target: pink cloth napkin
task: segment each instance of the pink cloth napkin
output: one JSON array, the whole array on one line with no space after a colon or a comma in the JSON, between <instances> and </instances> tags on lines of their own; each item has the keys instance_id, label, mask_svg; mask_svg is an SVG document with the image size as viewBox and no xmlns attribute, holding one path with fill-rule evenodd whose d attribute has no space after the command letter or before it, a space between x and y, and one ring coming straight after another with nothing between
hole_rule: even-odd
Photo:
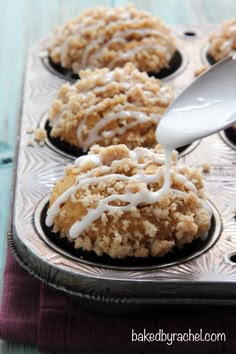
<instances>
[{"instance_id":1,"label":"pink cloth napkin","mask_svg":"<svg viewBox=\"0 0 236 354\"><path fill-rule=\"evenodd\" d=\"M4 279L4 284L0 317L0 337L5 340L38 345L39 350L46 351L123 351L130 351L135 352L139 351L170 352L186 352L190 353L197 352L216 353L235 352L236 348L235 326L236 322L236 307L213 307L209 308L179 307L172 308L167 306L153 312L152 316L140 317L123 316L119 317L100 315L89 313L84 310L69 297L45 285L30 275L18 265L8 250ZM172 345L168 345L164 342L145 342L131 341L132 328L135 333L144 333L144 328L148 332L156 333L161 329L165 332L185 332L190 330L197 333L201 328L205 332L226 332L226 342L181 342L175 341Z\"/></svg>"}]
</instances>

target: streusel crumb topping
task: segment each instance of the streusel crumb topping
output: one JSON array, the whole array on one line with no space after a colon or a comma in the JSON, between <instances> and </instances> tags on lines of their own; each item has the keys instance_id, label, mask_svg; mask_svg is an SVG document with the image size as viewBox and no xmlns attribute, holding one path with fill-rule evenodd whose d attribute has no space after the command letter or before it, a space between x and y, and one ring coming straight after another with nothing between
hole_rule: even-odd
<instances>
[{"instance_id":1,"label":"streusel crumb topping","mask_svg":"<svg viewBox=\"0 0 236 354\"><path fill-rule=\"evenodd\" d=\"M101 7L85 10L80 16L73 20L67 21L63 28L57 27L48 45L49 55L54 63L60 63L64 68L71 69L77 73L82 69L89 68L100 68L107 67L111 69L124 66L128 62L132 62L139 70L148 72L153 71L157 72L163 68L167 68L176 48L174 40L171 35L169 28L164 24L162 20L146 12L137 9L132 5L128 5L124 7L110 8Z\"/></svg>"},{"instance_id":2,"label":"streusel crumb topping","mask_svg":"<svg viewBox=\"0 0 236 354\"><path fill-rule=\"evenodd\" d=\"M165 110L173 100L175 95L172 88L153 77L149 77L146 73L142 73L134 67L131 63L127 63L123 68L117 68L111 72L107 69L86 70L80 73L81 79L73 85L64 84L61 88L49 111L49 119L52 127L51 136L59 138L74 146L82 148L86 150L94 144L98 143L103 146L115 145L122 143L126 144L130 148L134 148L138 146L153 147L156 143L155 130L159 121Z\"/></svg>"},{"instance_id":3,"label":"streusel crumb topping","mask_svg":"<svg viewBox=\"0 0 236 354\"><path fill-rule=\"evenodd\" d=\"M62 237L66 237L74 243L74 247L89 251L93 250L98 256L105 253L114 258L162 256L171 251L174 246L180 246L204 235L210 227L211 213L206 203L203 188L203 181L199 170L176 165L177 152L173 152L172 156L171 177L171 187L165 195L158 195L159 191L163 185L165 168L163 151L160 145L156 146L154 150L139 148L132 150L123 145L114 146L107 148L96 145L91 149L90 153L77 159L73 165L66 168L65 175L55 186L51 194L49 207L46 221L47 225L53 227L54 232L59 232Z\"/></svg>"},{"instance_id":4,"label":"streusel crumb topping","mask_svg":"<svg viewBox=\"0 0 236 354\"><path fill-rule=\"evenodd\" d=\"M209 43L210 43L209 47L208 52L213 58L216 62L230 55L230 53L234 50L236 50L236 18L224 22L219 30L212 33L211 34L209 38Z\"/></svg>"}]
</instances>

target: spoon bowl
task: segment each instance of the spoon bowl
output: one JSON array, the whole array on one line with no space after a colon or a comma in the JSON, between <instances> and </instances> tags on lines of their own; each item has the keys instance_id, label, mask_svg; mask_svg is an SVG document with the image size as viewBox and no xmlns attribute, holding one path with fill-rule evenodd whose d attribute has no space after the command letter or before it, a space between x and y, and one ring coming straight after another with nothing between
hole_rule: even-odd
<instances>
[{"instance_id":1,"label":"spoon bowl","mask_svg":"<svg viewBox=\"0 0 236 354\"><path fill-rule=\"evenodd\" d=\"M196 140L200 139L217 132L230 126L236 121L236 56L225 59L216 64L196 79L179 95L166 111L157 128L156 135L160 144L171 149L175 149L181 146L189 144Z\"/></svg>"}]
</instances>

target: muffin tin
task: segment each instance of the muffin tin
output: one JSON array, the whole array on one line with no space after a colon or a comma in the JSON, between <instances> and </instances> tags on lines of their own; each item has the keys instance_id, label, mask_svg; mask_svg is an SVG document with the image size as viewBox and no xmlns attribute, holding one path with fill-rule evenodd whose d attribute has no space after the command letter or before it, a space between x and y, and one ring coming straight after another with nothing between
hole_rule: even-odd
<instances>
[{"instance_id":1,"label":"muffin tin","mask_svg":"<svg viewBox=\"0 0 236 354\"><path fill-rule=\"evenodd\" d=\"M69 79L50 67L48 59L45 55L46 39L37 43L30 52L26 69L22 111L19 123L19 137L16 151L15 176L13 184L12 209L8 237L9 246L19 263L35 276L52 286L74 296L82 304L86 304L95 310L99 308L104 311L116 312L119 305L124 306L130 313L136 305L149 306L161 304L227 304L236 303L236 212L235 208L236 186L236 153L235 146L223 133L210 136L188 147L180 157L181 162L187 165L200 167L204 163L210 163L210 172L205 174L206 193L213 212L212 226L206 238L193 245L185 252L180 251L173 255L153 263L109 263L107 259L79 254L74 254L62 244L56 244L43 223L44 215L48 200L48 196L54 184L63 174L63 167L72 163L74 158L71 151L63 151L48 137L44 146L28 146L28 136L26 132L29 128L44 127L47 122L46 113L60 85ZM179 92L194 79L194 71L207 62L203 55L212 26L201 29L181 26L173 29L177 37L177 47L182 56L182 63L177 71L164 79Z\"/></svg>"}]
</instances>

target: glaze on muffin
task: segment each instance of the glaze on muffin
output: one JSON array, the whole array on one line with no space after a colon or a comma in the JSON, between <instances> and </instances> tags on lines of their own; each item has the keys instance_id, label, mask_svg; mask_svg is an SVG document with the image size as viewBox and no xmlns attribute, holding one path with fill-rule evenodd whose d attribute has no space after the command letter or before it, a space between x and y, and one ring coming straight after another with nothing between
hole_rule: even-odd
<instances>
[{"instance_id":1,"label":"glaze on muffin","mask_svg":"<svg viewBox=\"0 0 236 354\"><path fill-rule=\"evenodd\" d=\"M48 46L48 50L50 58L55 64L59 64L63 67L77 73L81 70L88 68L102 68L106 67L112 69L116 67L122 67L128 62L132 62L139 70L149 72L158 72L164 68L168 68L171 60L176 50L175 42L171 35L169 28L164 24L162 20L146 12L136 9L133 5L128 5L124 7L112 8L101 7L85 10L80 16L73 20L67 21L63 28L56 28Z\"/></svg>"},{"instance_id":2,"label":"glaze on muffin","mask_svg":"<svg viewBox=\"0 0 236 354\"><path fill-rule=\"evenodd\" d=\"M233 19L228 21L224 22L219 30L212 33L211 34L209 38L209 47L208 52L214 60L216 62L220 61L220 60L229 56L233 50L236 50L236 18Z\"/></svg>"},{"instance_id":3,"label":"glaze on muffin","mask_svg":"<svg viewBox=\"0 0 236 354\"><path fill-rule=\"evenodd\" d=\"M97 145L92 148L88 155L78 158L73 165L66 168L64 177L54 186L51 194L49 208L47 213L46 224L62 237L67 237L70 242L74 242L74 247L89 251L94 251L98 256L106 254L113 258L163 256L172 250L176 246L182 246L204 235L210 228L211 214L205 200L202 177L199 170L182 166L176 166L177 152L173 152L170 174L171 180L170 189L165 193L160 193L164 180L164 155L161 146L157 145L153 151L142 147L131 151L124 145L120 145L103 148Z\"/></svg>"},{"instance_id":4,"label":"glaze on muffin","mask_svg":"<svg viewBox=\"0 0 236 354\"><path fill-rule=\"evenodd\" d=\"M174 98L174 93L173 89L155 78L139 71L129 62L124 68L116 68L113 72L107 69L87 70L80 72L81 78L73 85L64 84L61 88L49 111L49 120L52 128L51 135L54 138L58 138L69 143L70 145L87 150L94 144L99 143L99 145L106 146L124 143L130 148L134 148L138 146L151 147L156 145L155 131L158 123L165 110Z\"/></svg>"}]
</instances>

